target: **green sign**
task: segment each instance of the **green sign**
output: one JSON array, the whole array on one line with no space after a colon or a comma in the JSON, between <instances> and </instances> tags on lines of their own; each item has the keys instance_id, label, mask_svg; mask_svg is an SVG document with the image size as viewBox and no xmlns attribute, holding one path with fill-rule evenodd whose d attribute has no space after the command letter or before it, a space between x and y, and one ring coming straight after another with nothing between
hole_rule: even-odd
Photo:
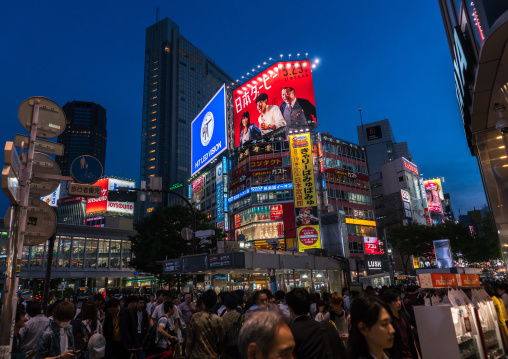
<instances>
[{"instance_id":1,"label":"green sign","mask_svg":"<svg viewBox=\"0 0 508 359\"><path fill-rule=\"evenodd\" d=\"M182 183L179 183L175 184L169 188L170 192L172 190L174 190L178 188L183 187L183 184Z\"/></svg>"}]
</instances>

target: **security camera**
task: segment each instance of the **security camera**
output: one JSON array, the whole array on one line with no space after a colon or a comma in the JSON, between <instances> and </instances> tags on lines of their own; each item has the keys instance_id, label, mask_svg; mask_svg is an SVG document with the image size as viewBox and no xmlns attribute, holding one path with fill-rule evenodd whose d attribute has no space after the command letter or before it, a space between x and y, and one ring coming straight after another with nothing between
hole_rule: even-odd
<instances>
[{"instance_id":1,"label":"security camera","mask_svg":"<svg viewBox=\"0 0 508 359\"><path fill-rule=\"evenodd\" d=\"M508 133L508 119L504 118L505 117L500 117L498 121L496 123L496 129L503 133L503 134Z\"/></svg>"}]
</instances>

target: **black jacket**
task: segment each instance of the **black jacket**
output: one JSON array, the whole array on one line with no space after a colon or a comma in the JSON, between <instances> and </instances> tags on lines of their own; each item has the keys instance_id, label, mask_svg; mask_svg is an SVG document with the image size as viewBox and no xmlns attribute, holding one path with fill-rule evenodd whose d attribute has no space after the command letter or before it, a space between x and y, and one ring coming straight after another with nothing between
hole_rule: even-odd
<instances>
[{"instance_id":1,"label":"black jacket","mask_svg":"<svg viewBox=\"0 0 508 359\"><path fill-rule=\"evenodd\" d=\"M149 323L149 319L148 312L144 309L143 308L142 313L141 333L143 336L148 331ZM136 308L132 310L135 322L134 320L134 327L137 334L138 322L138 313L137 308Z\"/></svg>"},{"instance_id":2,"label":"black jacket","mask_svg":"<svg viewBox=\"0 0 508 359\"><path fill-rule=\"evenodd\" d=\"M399 314L405 322L406 326L408 330L408 336L410 343L409 343L411 354L414 358L418 358L417 352L420 352L418 337L417 338L416 329L412 331L410 321L406 314L402 311L399 311ZM402 357L401 344L402 338L395 325L393 325L395 330L394 339L394 344L391 349L387 349L388 355L391 359L401 359ZM392 320L396 320L395 318Z\"/></svg>"},{"instance_id":3,"label":"black jacket","mask_svg":"<svg viewBox=\"0 0 508 359\"><path fill-rule=\"evenodd\" d=\"M309 100L300 98L296 99L301 107L308 122L314 122L314 119L317 119L316 112L316 108ZM279 108L283 116L284 116L284 111L286 107L286 102L282 102Z\"/></svg>"},{"instance_id":4,"label":"black jacket","mask_svg":"<svg viewBox=\"0 0 508 359\"><path fill-rule=\"evenodd\" d=\"M127 309L121 306L119 316L119 325L120 331L122 338L122 342L123 346L126 350L130 348L139 348L140 346L137 334L137 328L135 325L135 319L132 311ZM113 317L108 313L105 319L103 329L103 333L106 340L106 356L110 355L112 350L113 336Z\"/></svg>"},{"instance_id":5,"label":"black jacket","mask_svg":"<svg viewBox=\"0 0 508 359\"><path fill-rule=\"evenodd\" d=\"M307 316L302 316L295 319L290 326L295 342L295 349L294 353L296 359L326 359L330 358L347 359L348 355L346 349L340 336L336 329L328 322L318 322ZM329 350L333 356L327 355ZM329 345L325 344L327 339Z\"/></svg>"}]
</instances>

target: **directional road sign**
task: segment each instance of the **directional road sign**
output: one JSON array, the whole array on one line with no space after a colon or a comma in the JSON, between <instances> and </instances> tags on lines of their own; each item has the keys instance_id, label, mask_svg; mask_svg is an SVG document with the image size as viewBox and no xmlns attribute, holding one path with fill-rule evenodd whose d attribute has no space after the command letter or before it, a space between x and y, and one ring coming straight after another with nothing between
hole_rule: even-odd
<instances>
[{"instance_id":1,"label":"directional road sign","mask_svg":"<svg viewBox=\"0 0 508 359\"><path fill-rule=\"evenodd\" d=\"M200 231L196 231L195 233L196 237L201 238L205 238L210 237L214 235L216 235L215 234L214 230L202 230Z\"/></svg>"},{"instance_id":2,"label":"directional road sign","mask_svg":"<svg viewBox=\"0 0 508 359\"><path fill-rule=\"evenodd\" d=\"M30 198L28 205L26 226L23 245L30 246L42 244L52 236L56 229L57 222L56 215L53 209L45 202L35 198ZM4 220L4 224L7 230L9 228L11 220L10 219L11 210L8 209Z\"/></svg>"},{"instance_id":3,"label":"directional road sign","mask_svg":"<svg viewBox=\"0 0 508 359\"><path fill-rule=\"evenodd\" d=\"M60 184L60 180L38 177L38 174L48 175L61 176L60 168L54 159L47 155L39 152L35 152L34 155L32 171L34 177L31 182L30 189L30 196L37 197L43 197L49 195L55 191Z\"/></svg>"},{"instance_id":4,"label":"directional road sign","mask_svg":"<svg viewBox=\"0 0 508 359\"><path fill-rule=\"evenodd\" d=\"M7 165L8 166L4 166L2 173L1 184L2 188L13 205L17 203L19 199L19 191L18 180L17 176L14 172L12 167Z\"/></svg>"},{"instance_id":5,"label":"directional road sign","mask_svg":"<svg viewBox=\"0 0 508 359\"><path fill-rule=\"evenodd\" d=\"M77 182L85 184L92 184L99 180L102 176L103 172L103 167L99 160L92 156L84 155L76 158L71 165L71 175Z\"/></svg>"},{"instance_id":6,"label":"directional road sign","mask_svg":"<svg viewBox=\"0 0 508 359\"><path fill-rule=\"evenodd\" d=\"M19 176L19 172L21 167L21 161L13 142L9 141L7 141L4 150L4 161L5 165L10 165L15 173Z\"/></svg>"},{"instance_id":7,"label":"directional road sign","mask_svg":"<svg viewBox=\"0 0 508 359\"><path fill-rule=\"evenodd\" d=\"M186 227L181 230L181 235L184 240L188 240L187 241L192 239L192 230L190 228Z\"/></svg>"},{"instance_id":8,"label":"directional road sign","mask_svg":"<svg viewBox=\"0 0 508 359\"><path fill-rule=\"evenodd\" d=\"M89 197L97 198L101 196L101 186L96 186L92 185L75 183L71 183L68 190L68 194L72 196Z\"/></svg>"},{"instance_id":9,"label":"directional road sign","mask_svg":"<svg viewBox=\"0 0 508 359\"><path fill-rule=\"evenodd\" d=\"M35 139L35 151L41 152L53 155L59 156L63 156L64 152L64 145L59 143L54 142L41 139ZM21 148L23 141L23 149L29 149L29 136L24 135L20 134L16 134L14 138L14 146Z\"/></svg>"},{"instance_id":10,"label":"directional road sign","mask_svg":"<svg viewBox=\"0 0 508 359\"><path fill-rule=\"evenodd\" d=\"M65 114L61 107L53 101L47 98L39 96L34 96L23 101L19 107L18 112L18 118L21 124L27 132L31 133L32 121L32 117L34 106L37 100L40 104L39 107L38 124L36 136L44 138L53 138L59 136L65 130L66 124L66 119Z\"/></svg>"}]
</instances>

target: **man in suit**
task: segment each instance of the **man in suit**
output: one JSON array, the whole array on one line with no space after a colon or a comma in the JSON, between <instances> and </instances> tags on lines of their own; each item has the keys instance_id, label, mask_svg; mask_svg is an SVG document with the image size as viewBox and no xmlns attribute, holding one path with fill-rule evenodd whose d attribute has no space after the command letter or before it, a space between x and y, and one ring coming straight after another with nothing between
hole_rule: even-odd
<instances>
[{"instance_id":1,"label":"man in suit","mask_svg":"<svg viewBox=\"0 0 508 359\"><path fill-rule=\"evenodd\" d=\"M106 358L119 359L129 358L128 348L139 348L140 346L138 339L133 312L127 308L121 307L119 301L113 298L107 302L107 313L104 324L103 329L104 336L106 340Z\"/></svg>"},{"instance_id":2,"label":"man in suit","mask_svg":"<svg viewBox=\"0 0 508 359\"><path fill-rule=\"evenodd\" d=\"M149 325L150 321L150 316L145 308L146 306L145 298L141 296L135 299L137 300L136 306L133 310L134 317L135 321L135 327L137 331L139 343L142 343L145 336L148 330Z\"/></svg>"},{"instance_id":3,"label":"man in suit","mask_svg":"<svg viewBox=\"0 0 508 359\"><path fill-rule=\"evenodd\" d=\"M289 127L294 126L302 126L314 123L316 116L316 107L308 100L300 98L296 98L295 91L292 87L286 87L282 89L282 98L284 102L279 107L285 121Z\"/></svg>"},{"instance_id":4,"label":"man in suit","mask_svg":"<svg viewBox=\"0 0 508 359\"><path fill-rule=\"evenodd\" d=\"M310 312L311 300L310 295L305 288L296 288L287 294L286 300L290 313L293 318L293 322L290 326L295 342L295 346L294 355L296 359L321 359L334 358L345 359L349 357L337 330L328 322L318 322L312 319L309 314Z\"/></svg>"}]
</instances>

